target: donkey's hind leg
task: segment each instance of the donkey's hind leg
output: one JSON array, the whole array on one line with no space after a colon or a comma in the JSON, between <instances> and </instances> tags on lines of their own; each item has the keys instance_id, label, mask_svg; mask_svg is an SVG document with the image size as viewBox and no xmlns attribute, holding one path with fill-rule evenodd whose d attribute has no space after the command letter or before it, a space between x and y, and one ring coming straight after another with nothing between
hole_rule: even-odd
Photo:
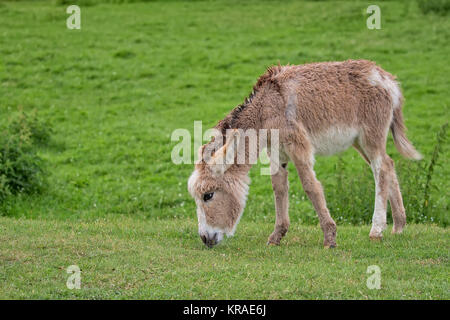
<instances>
[{"instance_id":1,"label":"donkey's hind leg","mask_svg":"<svg viewBox=\"0 0 450 320\"><path fill-rule=\"evenodd\" d=\"M391 208L394 225L391 233L401 233L406 223L406 217L405 210L403 204L402 197L398 181L394 166L393 160L386 155L389 168L389 192L388 197ZM362 148L358 142L355 142L354 147L360 154L367 163L371 166L371 162L363 148Z\"/></svg>"},{"instance_id":2,"label":"donkey's hind leg","mask_svg":"<svg viewBox=\"0 0 450 320\"><path fill-rule=\"evenodd\" d=\"M389 196L389 200L391 207L393 218L394 225L391 233L401 233L406 224L406 215L401 193L396 173L394 168L394 164L392 160L391 180L390 183Z\"/></svg>"},{"instance_id":3,"label":"donkey's hind leg","mask_svg":"<svg viewBox=\"0 0 450 320\"><path fill-rule=\"evenodd\" d=\"M375 201L374 212L372 220L372 227L370 233L370 239L382 239L382 232L386 229L387 225L386 220L387 200L389 192L389 183L390 177L389 166L386 154L381 154L374 157L370 158L372 171L374 176L375 182Z\"/></svg>"},{"instance_id":4,"label":"donkey's hind leg","mask_svg":"<svg viewBox=\"0 0 450 320\"><path fill-rule=\"evenodd\" d=\"M373 172L375 183L375 200L374 211L372 221L372 227L369 235L371 239L382 239L382 232L386 229L387 225L386 220L387 202L389 194L389 188L391 177L392 160L388 156L385 149L387 134L387 129L382 131L378 130L372 130L369 128L361 135L360 135L357 141L361 149L362 154L366 156L366 160L369 160L370 166Z\"/></svg>"}]
</instances>

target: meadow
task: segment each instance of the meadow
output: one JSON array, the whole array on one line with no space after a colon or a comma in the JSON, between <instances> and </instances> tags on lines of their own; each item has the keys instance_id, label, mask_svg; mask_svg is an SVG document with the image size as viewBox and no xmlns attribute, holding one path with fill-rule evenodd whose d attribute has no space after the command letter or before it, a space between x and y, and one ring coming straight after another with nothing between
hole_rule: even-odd
<instances>
[{"instance_id":1,"label":"meadow","mask_svg":"<svg viewBox=\"0 0 450 320\"><path fill-rule=\"evenodd\" d=\"M285 298L300 299L334 298L449 299L449 244L449 154L447 130L450 96L448 91L450 24L447 14L421 10L417 1L380 1L381 30L368 30L366 8L372 3L365 1L192 1L71 1L81 7L81 30L69 30L66 26L68 1L0 1L0 127L2 134L22 115L36 113L45 139L33 146L43 170L40 191L20 192L0 198L0 298ZM193 165L171 163L171 150L178 141L170 141L173 130L183 127L193 133L194 121L203 121L203 131L213 126L248 95L258 76L271 64L297 64L348 59L370 59L398 77L406 100L403 110L409 138L425 157L419 164L401 158L389 137L387 150L396 163L409 223L404 235L392 237L386 229L386 239L379 243L369 243L368 235L374 200L374 185L371 171L354 149L333 157L317 158L315 170L324 187L331 214L338 224L338 249L324 251L316 213L303 191L293 165L289 164L291 230L280 247L265 247L265 241L272 229L275 217L270 177L259 175L260 164L252 168L249 200L235 237L211 250L204 248L196 232L195 205L185 187ZM79 265L83 273L82 290L70 290L65 287L67 265ZM381 290L370 290L365 286L368 265L380 265L383 279Z\"/></svg>"}]
</instances>

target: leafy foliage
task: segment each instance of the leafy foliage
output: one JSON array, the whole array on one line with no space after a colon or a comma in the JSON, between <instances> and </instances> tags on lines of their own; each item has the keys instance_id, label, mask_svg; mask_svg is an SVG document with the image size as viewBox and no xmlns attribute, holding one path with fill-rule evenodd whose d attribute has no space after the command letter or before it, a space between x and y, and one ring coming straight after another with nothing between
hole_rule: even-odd
<instances>
[{"instance_id":1,"label":"leafy foliage","mask_svg":"<svg viewBox=\"0 0 450 320\"><path fill-rule=\"evenodd\" d=\"M37 118L37 114L35 110L28 114L19 109L18 113L7 128L2 129L2 133L0 137L0 204L4 203L7 198L18 193L36 193L41 191L45 185L45 179L42 159L38 156L36 146L44 144L49 141L51 131L48 126L44 126L42 121Z\"/></svg>"},{"instance_id":2,"label":"leafy foliage","mask_svg":"<svg viewBox=\"0 0 450 320\"><path fill-rule=\"evenodd\" d=\"M30 113L25 113L22 107L19 107L19 111L15 118L13 118L9 126L10 131L12 135L18 136L22 136L26 137L30 139L31 144L35 144L41 146L47 145L50 141L51 136L53 132L49 122L43 120L38 117L37 110L33 109Z\"/></svg>"},{"instance_id":3,"label":"leafy foliage","mask_svg":"<svg viewBox=\"0 0 450 320\"><path fill-rule=\"evenodd\" d=\"M450 11L450 0L418 0L418 4L421 11L425 14L431 13L435 13L443 16L448 14Z\"/></svg>"}]
</instances>

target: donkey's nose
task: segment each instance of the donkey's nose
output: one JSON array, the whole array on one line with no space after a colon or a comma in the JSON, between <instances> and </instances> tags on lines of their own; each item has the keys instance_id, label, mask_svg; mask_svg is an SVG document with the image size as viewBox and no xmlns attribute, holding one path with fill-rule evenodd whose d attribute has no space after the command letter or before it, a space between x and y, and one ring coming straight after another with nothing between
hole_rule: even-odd
<instances>
[{"instance_id":1,"label":"donkey's nose","mask_svg":"<svg viewBox=\"0 0 450 320\"><path fill-rule=\"evenodd\" d=\"M214 232L216 233L210 234L208 233L200 235L201 238L204 244L210 248L211 248L218 243L218 233Z\"/></svg>"}]
</instances>

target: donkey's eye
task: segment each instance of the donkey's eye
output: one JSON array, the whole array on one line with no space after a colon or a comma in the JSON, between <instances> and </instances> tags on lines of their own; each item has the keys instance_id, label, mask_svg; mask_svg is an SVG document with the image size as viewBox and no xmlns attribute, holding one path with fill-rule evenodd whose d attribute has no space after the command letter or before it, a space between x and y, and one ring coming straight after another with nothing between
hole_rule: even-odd
<instances>
[{"instance_id":1,"label":"donkey's eye","mask_svg":"<svg viewBox=\"0 0 450 320\"><path fill-rule=\"evenodd\" d=\"M203 201L206 202L212 199L212 198L214 194L214 192L210 192L212 193L205 193L203 196Z\"/></svg>"}]
</instances>

